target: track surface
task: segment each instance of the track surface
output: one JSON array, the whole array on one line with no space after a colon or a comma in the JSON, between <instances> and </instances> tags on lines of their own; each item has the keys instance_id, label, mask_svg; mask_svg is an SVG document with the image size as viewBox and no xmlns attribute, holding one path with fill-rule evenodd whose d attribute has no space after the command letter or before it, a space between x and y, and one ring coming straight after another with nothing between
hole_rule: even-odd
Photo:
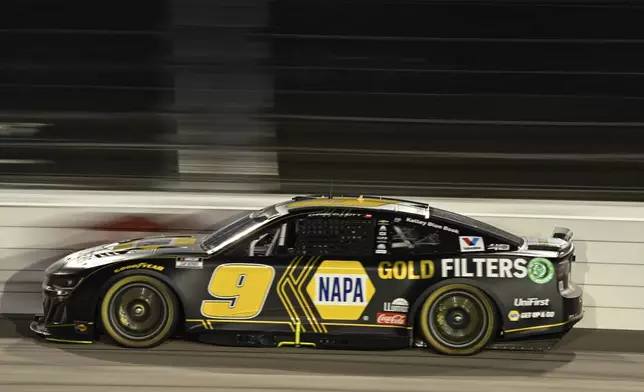
<instances>
[{"instance_id":1,"label":"track surface","mask_svg":"<svg viewBox=\"0 0 644 392\"><path fill-rule=\"evenodd\" d=\"M606 352L606 336L578 332L562 341L558 347L546 353L528 352L489 351L473 357L453 358L435 355L423 350L411 350L380 352L334 351L287 348L283 349L229 348L182 341L173 341L151 350L126 350L108 344L78 345L53 344L27 335L24 322L0 320L0 391L120 391L209 391L252 392L303 391L311 392L370 391L453 391L464 392L545 391L644 391L644 356L641 338L631 343L628 334L622 336L621 346L628 349L629 353ZM580 350L581 346L592 347L586 351Z\"/></svg>"}]
</instances>

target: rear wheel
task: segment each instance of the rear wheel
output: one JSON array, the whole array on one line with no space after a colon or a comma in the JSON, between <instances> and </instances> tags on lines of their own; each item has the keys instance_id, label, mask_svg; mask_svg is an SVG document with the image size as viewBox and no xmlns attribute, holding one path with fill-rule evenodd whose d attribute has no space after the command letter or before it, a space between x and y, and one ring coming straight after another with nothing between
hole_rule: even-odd
<instances>
[{"instance_id":1,"label":"rear wheel","mask_svg":"<svg viewBox=\"0 0 644 392\"><path fill-rule=\"evenodd\" d=\"M173 291L165 284L156 278L146 275L130 275L122 278L114 283L107 291L102 301L100 314L103 327L110 338L120 345L132 348L148 348L160 344L172 335L178 321L178 301Z\"/></svg>"},{"instance_id":2,"label":"rear wheel","mask_svg":"<svg viewBox=\"0 0 644 392\"><path fill-rule=\"evenodd\" d=\"M421 308L419 321L422 333L431 346L440 353L454 355L470 355L481 351L495 335L498 323L495 309L488 296L478 288L464 284L450 284L439 288L430 294Z\"/></svg>"}]
</instances>

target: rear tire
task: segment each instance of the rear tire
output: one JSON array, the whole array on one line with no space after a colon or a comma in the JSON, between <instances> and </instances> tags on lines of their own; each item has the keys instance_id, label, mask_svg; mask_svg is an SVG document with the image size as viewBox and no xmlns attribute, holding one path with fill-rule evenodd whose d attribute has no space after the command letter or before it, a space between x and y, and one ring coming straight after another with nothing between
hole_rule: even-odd
<instances>
[{"instance_id":1,"label":"rear tire","mask_svg":"<svg viewBox=\"0 0 644 392\"><path fill-rule=\"evenodd\" d=\"M109 337L121 346L131 348L149 348L159 345L173 335L178 321L179 311L179 302L173 291L164 283L158 279L147 275L129 275L118 280L108 288L102 300L100 310L100 316L103 328Z\"/></svg>"},{"instance_id":2,"label":"rear tire","mask_svg":"<svg viewBox=\"0 0 644 392\"><path fill-rule=\"evenodd\" d=\"M498 326L497 315L495 307L487 295L479 289L473 286L465 284L449 284L433 291L425 301L420 311L419 320L421 331L429 345L441 354L456 355L471 355L479 352L495 337Z\"/></svg>"}]
</instances>

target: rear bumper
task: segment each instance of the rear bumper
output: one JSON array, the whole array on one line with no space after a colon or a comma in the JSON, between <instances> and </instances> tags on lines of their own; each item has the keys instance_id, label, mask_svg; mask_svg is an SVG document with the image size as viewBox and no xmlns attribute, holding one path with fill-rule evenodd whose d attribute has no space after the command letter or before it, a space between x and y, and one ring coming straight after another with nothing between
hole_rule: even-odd
<instances>
[{"instance_id":1,"label":"rear bumper","mask_svg":"<svg viewBox=\"0 0 644 392\"><path fill-rule=\"evenodd\" d=\"M505 339L517 339L539 335L544 336L557 335L561 336L569 331L576 324L583 319L584 315L583 304L583 290L579 285L571 284L570 288L560 294L561 303L560 308L561 309L560 316L552 322L520 328L507 329L502 332Z\"/></svg>"}]
</instances>

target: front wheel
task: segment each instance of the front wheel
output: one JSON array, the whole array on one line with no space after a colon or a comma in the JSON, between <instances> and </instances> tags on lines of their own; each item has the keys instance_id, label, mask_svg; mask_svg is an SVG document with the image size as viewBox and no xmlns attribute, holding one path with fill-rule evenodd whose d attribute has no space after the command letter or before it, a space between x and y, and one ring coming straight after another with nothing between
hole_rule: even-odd
<instances>
[{"instance_id":1,"label":"front wheel","mask_svg":"<svg viewBox=\"0 0 644 392\"><path fill-rule=\"evenodd\" d=\"M495 309L488 296L478 288L465 284L450 284L439 288L431 293L425 301L421 309L419 322L422 333L431 346L440 353L452 355L471 355L481 351L494 336L498 325Z\"/></svg>"},{"instance_id":2,"label":"front wheel","mask_svg":"<svg viewBox=\"0 0 644 392\"><path fill-rule=\"evenodd\" d=\"M130 275L117 280L106 292L101 303L100 314L103 327L108 336L121 346L132 348L149 348L160 344L172 335L178 321L178 300L173 291L165 284L156 278L146 275Z\"/></svg>"}]
</instances>

